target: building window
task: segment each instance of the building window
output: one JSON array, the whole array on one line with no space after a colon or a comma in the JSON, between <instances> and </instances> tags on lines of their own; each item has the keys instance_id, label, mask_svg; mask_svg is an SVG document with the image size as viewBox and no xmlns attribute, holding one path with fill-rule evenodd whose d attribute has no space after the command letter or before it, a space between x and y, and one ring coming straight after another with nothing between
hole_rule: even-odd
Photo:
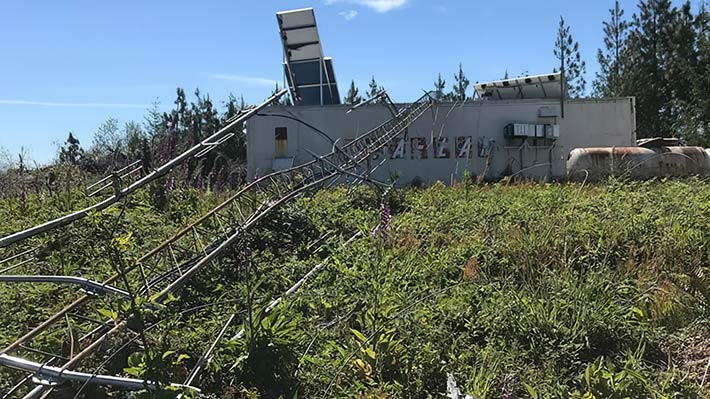
<instances>
[{"instance_id":1,"label":"building window","mask_svg":"<svg viewBox=\"0 0 710 399\"><path fill-rule=\"evenodd\" d=\"M279 127L275 128L275 138L277 141L280 140L287 140L287 128L285 127Z\"/></svg>"},{"instance_id":2,"label":"building window","mask_svg":"<svg viewBox=\"0 0 710 399\"><path fill-rule=\"evenodd\" d=\"M288 136L286 127L275 127L275 139L276 145L275 149L276 153L276 157L285 157L287 152L288 145L287 144L287 136Z\"/></svg>"}]
</instances>

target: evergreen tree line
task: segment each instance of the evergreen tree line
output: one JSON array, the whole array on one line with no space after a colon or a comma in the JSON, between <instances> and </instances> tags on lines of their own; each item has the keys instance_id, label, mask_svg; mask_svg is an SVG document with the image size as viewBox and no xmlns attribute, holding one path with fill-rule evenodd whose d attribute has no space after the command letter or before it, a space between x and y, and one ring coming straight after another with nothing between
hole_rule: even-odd
<instances>
[{"instance_id":1,"label":"evergreen tree line","mask_svg":"<svg viewBox=\"0 0 710 399\"><path fill-rule=\"evenodd\" d=\"M593 94L597 96L636 96L636 116L638 137L673 136L681 137L689 144L710 146L710 10L705 2L701 3L697 12L693 12L689 1L675 7L670 0L643 0L638 2L638 11L629 19L624 18L624 11L616 1L610 12L610 19L603 24L604 38L604 48L598 50L597 58L601 68L593 83Z\"/></svg>"},{"instance_id":2,"label":"evergreen tree line","mask_svg":"<svg viewBox=\"0 0 710 399\"><path fill-rule=\"evenodd\" d=\"M207 138L227 124L230 119L247 106L243 98L238 99L230 94L221 113L217 108L209 96L195 89L193 101L188 101L184 89L177 88L173 109L162 113L157 102L148 110L141 124L132 120L121 127L116 119L111 118L101 124L95 133L91 145L85 150L72 132L58 150L57 164L74 166L92 174L105 175L137 160L141 160L143 168L142 173L147 173ZM246 138L242 128L236 127L232 138L202 157L189 160L184 167L176 172L179 179L190 186L201 187L213 187L217 184L238 184L244 181L245 174L244 165L246 161Z\"/></svg>"},{"instance_id":3,"label":"evergreen tree line","mask_svg":"<svg viewBox=\"0 0 710 399\"><path fill-rule=\"evenodd\" d=\"M612 97L633 96L636 100L637 137L679 137L688 145L710 146L710 10L706 2L702 2L694 14L689 0L675 7L671 0L639 0L637 12L628 19L617 0L609 11L609 19L603 22L603 48L597 50L596 58L600 68L592 83L591 97ZM566 78L566 94L572 98L584 96L586 92L586 65L579 52L579 44L574 40L564 20L561 16L553 53Z\"/></svg>"},{"instance_id":4,"label":"evergreen tree line","mask_svg":"<svg viewBox=\"0 0 710 399\"><path fill-rule=\"evenodd\" d=\"M453 84L450 91L446 92L446 82L439 73L437 82L435 82L435 88L432 93L433 97L441 101L468 101L473 98L466 95L470 82L463 70L462 64L460 62L458 70L454 75ZM365 99L362 97L359 90L352 79L347 94L343 100L344 103L353 105L374 97L385 88L379 85L376 81L373 75L368 85ZM383 100L377 100L375 103L381 102Z\"/></svg>"},{"instance_id":5,"label":"evergreen tree line","mask_svg":"<svg viewBox=\"0 0 710 399\"><path fill-rule=\"evenodd\" d=\"M570 27L561 16L553 48L553 54L557 63L553 70L564 72L566 97L577 98L589 95L593 97L611 97L632 96L636 98L637 137L679 137L690 145L710 146L710 7L703 1L694 13L689 0L677 7L669 0L639 0L637 12L627 19L617 0L609 11L609 19L603 23L604 47L598 50L596 58L600 67L593 80L591 93L587 92L586 62L582 59L578 42L574 40ZM470 82L460 65L454 76L450 89L446 91L446 81L439 72L432 91L436 99L444 101L467 101L472 99L467 93ZM363 100L353 80L345 100L345 104L355 104ZM372 96L377 85L373 76L367 96ZM507 70L503 79L509 78Z\"/></svg>"},{"instance_id":6,"label":"evergreen tree line","mask_svg":"<svg viewBox=\"0 0 710 399\"><path fill-rule=\"evenodd\" d=\"M607 21L603 22L604 47L598 50L596 57L600 67L591 85L591 97L635 96L636 100L637 137L676 136L693 145L710 146L710 9L704 1L694 11L689 1L676 6L669 0L639 0L637 12L627 19L617 0L612 4ZM188 101L184 90L178 87L172 109L163 113L155 103L141 122L130 121L121 127L116 119L109 119L98 128L90 145L84 148L72 132L58 150L56 165L67 165L78 168L85 174L103 176L136 160L142 160L144 174L204 139L226 124L228 120L246 106L243 100L230 95L220 111L208 95L195 91L193 100ZM185 167L176 172L176 176L188 185L210 187L221 184L238 184L243 181L246 156L246 139L242 129L236 128L234 137L202 158L190 160ZM567 95L572 98L588 95L585 78L587 65L580 55L580 48L564 18L560 17L559 26L554 42L553 53L556 60L555 70L564 71ZM468 95L470 83L460 62L447 91L446 79L439 72L432 91L434 97L440 100L462 102L472 100ZM383 88L373 76L362 96L352 80L344 101L348 104L355 104L377 95ZM0 169L14 169L29 170L27 157L21 155L18 162L7 162L8 157L0 152ZM279 104L288 104L289 100L284 97Z\"/></svg>"},{"instance_id":7,"label":"evergreen tree line","mask_svg":"<svg viewBox=\"0 0 710 399\"><path fill-rule=\"evenodd\" d=\"M248 106L243 97L238 98L231 94L219 109L209 96L196 89L193 100L189 101L183 88L176 88L176 97L170 110L163 112L157 101L148 109L142 121L130 121L121 126L117 119L109 118L97 128L89 145L81 142L73 132L69 132L67 139L58 146L55 160L49 165L41 166L32 162L24 148L17 157L0 147L0 197L15 197L27 192L56 192L59 187L85 186L136 161L141 161L142 169L126 179L133 180L148 173L207 138L228 124L233 117ZM234 186L244 183L246 176L246 139L243 126L235 126L231 132L235 135L200 158L193 158L171 172L161 184L169 192L176 184L218 190L225 186ZM290 99L287 94L274 104L290 105ZM277 83L272 94L282 90Z\"/></svg>"}]
</instances>

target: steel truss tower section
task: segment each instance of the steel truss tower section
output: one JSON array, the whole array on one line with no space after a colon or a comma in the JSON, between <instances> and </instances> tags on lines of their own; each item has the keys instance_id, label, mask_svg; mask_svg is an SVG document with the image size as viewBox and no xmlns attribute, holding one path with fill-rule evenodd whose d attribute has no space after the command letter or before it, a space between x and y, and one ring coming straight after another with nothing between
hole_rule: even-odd
<instances>
[{"instance_id":1,"label":"steel truss tower section","mask_svg":"<svg viewBox=\"0 0 710 399\"><path fill-rule=\"evenodd\" d=\"M138 295L152 299L144 306L159 307L199 272L218 260L260 221L268 218L275 209L301 195L305 195L325 186L341 177L355 176L358 180L369 174L369 169L362 170L374 153L406 132L407 128L434 104L429 95L425 95L401 109L391 118L342 147L333 146L332 151L296 167L264 176L245 186L233 196L144 255L120 274L115 274L103 282L84 279L69 279L65 276L5 276L6 283L19 283L32 279L55 283L79 284L91 291L114 294L121 301L123 292L110 285L122 278L143 283L135 290ZM64 383L76 381L86 384L110 385L125 390L156 387L152 381L100 374L103 364L98 369L89 365L101 358L96 353L112 353L104 357L109 360L123 348L141 337L137 330L147 331L160 323L145 327L126 316L102 320L96 319L91 309L85 309L84 305L97 296L84 294L4 348L0 349L0 366L16 369L30 373L10 388L13 393L31 384L36 385L24 398L38 398ZM62 347L56 347L50 352L36 349L31 343L41 341L49 336L63 334L81 336L68 357ZM192 371L189 380L195 380L201 371L201 364ZM225 333L223 328L213 342L218 342ZM185 389L196 389L185 384L175 386ZM209 358L213 349L208 349L205 358Z\"/></svg>"},{"instance_id":2,"label":"steel truss tower section","mask_svg":"<svg viewBox=\"0 0 710 399\"><path fill-rule=\"evenodd\" d=\"M211 150L222 144L234 135L231 131L249 118L255 115L262 109L277 100L286 93L285 89L276 93L260 104L243 110L231 121L224 127L199 143L166 163L132 184L116 192L111 196L91 206L31 228L0 238L0 248L71 223L86 216L89 212L104 210L126 196L167 174L171 170L193 158L203 156Z\"/></svg>"}]
</instances>

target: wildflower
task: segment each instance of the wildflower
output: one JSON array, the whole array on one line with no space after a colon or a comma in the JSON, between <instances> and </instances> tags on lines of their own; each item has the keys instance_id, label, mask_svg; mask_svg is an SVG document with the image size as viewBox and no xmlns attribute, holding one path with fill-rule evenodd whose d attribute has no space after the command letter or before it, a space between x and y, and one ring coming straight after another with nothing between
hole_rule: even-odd
<instances>
[{"instance_id":1,"label":"wildflower","mask_svg":"<svg viewBox=\"0 0 710 399\"><path fill-rule=\"evenodd\" d=\"M373 236L380 235L383 241L387 241L389 239L390 229L391 214L390 209L388 202L383 199L381 203L380 210L380 223L372 232Z\"/></svg>"}]
</instances>

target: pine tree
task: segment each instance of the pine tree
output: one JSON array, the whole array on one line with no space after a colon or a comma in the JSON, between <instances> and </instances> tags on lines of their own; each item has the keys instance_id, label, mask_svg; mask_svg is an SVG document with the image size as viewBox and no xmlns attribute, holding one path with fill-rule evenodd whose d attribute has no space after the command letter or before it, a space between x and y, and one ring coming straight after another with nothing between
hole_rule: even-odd
<instances>
[{"instance_id":1,"label":"pine tree","mask_svg":"<svg viewBox=\"0 0 710 399\"><path fill-rule=\"evenodd\" d=\"M619 1L615 0L615 7L609 10L611 20L603 22L604 42L604 50L598 48L597 57L600 67L600 71L596 73L596 77L593 83L593 95L601 97L616 97L621 95L621 57L623 50L629 25L627 21L623 20L624 10L620 8Z\"/></svg>"},{"instance_id":2,"label":"pine tree","mask_svg":"<svg viewBox=\"0 0 710 399\"><path fill-rule=\"evenodd\" d=\"M213 103L209 95L210 94L200 95L200 91L196 91L197 104L194 105L193 118L200 124L193 145L205 138L210 136L219 130L221 125L218 112Z\"/></svg>"},{"instance_id":3,"label":"pine tree","mask_svg":"<svg viewBox=\"0 0 710 399\"><path fill-rule=\"evenodd\" d=\"M688 109L694 100L692 93L695 85L698 56L696 46L695 18L691 9L691 4L687 1L678 9L672 9L672 22L668 25L664 40L664 51L663 58L665 62L665 73L672 82L669 88L677 112L681 112L683 108ZM677 113L674 117L681 116Z\"/></svg>"},{"instance_id":4,"label":"pine tree","mask_svg":"<svg viewBox=\"0 0 710 399\"><path fill-rule=\"evenodd\" d=\"M579 50L579 44L573 38L570 32L570 27L565 24L564 18L560 15L560 22L554 49L553 53L559 62L560 70L565 77L566 96L575 98L583 96L586 89L586 81L584 76L586 72L586 64L582 59Z\"/></svg>"},{"instance_id":5,"label":"pine tree","mask_svg":"<svg viewBox=\"0 0 710 399\"><path fill-rule=\"evenodd\" d=\"M697 107L699 117L704 123L706 127L704 132L707 137L706 140L710 140L710 96L707 95L710 93L710 7L707 3L703 2L699 8L695 23L696 29L697 50L698 61L696 67L697 84L694 87L694 95L698 102Z\"/></svg>"},{"instance_id":6,"label":"pine tree","mask_svg":"<svg viewBox=\"0 0 710 399\"><path fill-rule=\"evenodd\" d=\"M92 150L96 153L103 156L107 156L111 158L111 162L115 165L121 156L121 155L125 153L125 140L119 129L118 120L114 118L109 118L99 126L93 137Z\"/></svg>"},{"instance_id":7,"label":"pine tree","mask_svg":"<svg viewBox=\"0 0 710 399\"><path fill-rule=\"evenodd\" d=\"M372 98L378 95L381 91L385 90L383 86L379 86L377 82L376 81L374 76L372 76L371 80L368 85L368 90L367 94L368 98ZM374 101L376 103L384 103L384 99L380 98Z\"/></svg>"},{"instance_id":8,"label":"pine tree","mask_svg":"<svg viewBox=\"0 0 710 399\"><path fill-rule=\"evenodd\" d=\"M222 148L221 152L230 160L242 163L246 161L246 137L244 129L244 123L235 127L231 132L235 133L235 137L229 140ZM245 109L247 105L242 94L238 101L231 93L226 104L226 110L222 117L222 124L234 116L240 111Z\"/></svg>"},{"instance_id":9,"label":"pine tree","mask_svg":"<svg viewBox=\"0 0 710 399\"><path fill-rule=\"evenodd\" d=\"M165 127L165 122L162 114L160 111L160 103L157 99L151 105L143 119L143 130L146 134L148 138L152 138L161 134L164 133Z\"/></svg>"},{"instance_id":10,"label":"pine tree","mask_svg":"<svg viewBox=\"0 0 710 399\"><path fill-rule=\"evenodd\" d=\"M437 100L443 100L445 96L444 92L445 88L446 81L443 79L441 73L438 73L438 78L436 82L434 82L434 98Z\"/></svg>"},{"instance_id":11,"label":"pine tree","mask_svg":"<svg viewBox=\"0 0 710 399\"><path fill-rule=\"evenodd\" d=\"M449 99L455 101L465 101L471 98L466 95L467 89L470 83L469 79L465 75L462 68L462 64L460 62L458 72L454 76L454 82L452 90L449 94Z\"/></svg>"},{"instance_id":12,"label":"pine tree","mask_svg":"<svg viewBox=\"0 0 710 399\"><path fill-rule=\"evenodd\" d=\"M368 85L368 93L367 91L368 98L372 98L376 96L382 89L383 91L383 87L379 86L376 81L374 75L373 75Z\"/></svg>"},{"instance_id":13,"label":"pine tree","mask_svg":"<svg viewBox=\"0 0 710 399\"><path fill-rule=\"evenodd\" d=\"M148 138L143 138L141 145L141 153L140 157L142 166L142 173L146 174L150 172L153 166L152 163L152 152L150 144Z\"/></svg>"},{"instance_id":14,"label":"pine tree","mask_svg":"<svg viewBox=\"0 0 710 399\"><path fill-rule=\"evenodd\" d=\"M354 80L351 80L351 84L347 95L343 100L345 104L355 105L356 104L360 103L363 97L359 96L359 91L355 85Z\"/></svg>"},{"instance_id":15,"label":"pine tree","mask_svg":"<svg viewBox=\"0 0 710 399\"><path fill-rule=\"evenodd\" d=\"M672 122L673 134L683 139L689 145L710 146L710 88L710 13L705 2L701 2L697 15L692 14L690 3L686 2L680 8L675 15L670 45L666 47L671 51L667 57L668 63L667 74L670 78L672 85L670 89L673 97L672 108Z\"/></svg>"},{"instance_id":16,"label":"pine tree","mask_svg":"<svg viewBox=\"0 0 710 399\"><path fill-rule=\"evenodd\" d=\"M127 154L130 160L132 161L139 157L142 150L142 142L145 138L145 134L142 129L141 125L133 121L129 121L124 125L123 134L126 145Z\"/></svg>"},{"instance_id":17,"label":"pine tree","mask_svg":"<svg viewBox=\"0 0 710 399\"><path fill-rule=\"evenodd\" d=\"M196 145L203 140L218 131L221 125L219 115L212 102L209 94L202 95L199 90L195 90L196 103L191 103L191 133L192 141L189 146ZM186 183L194 185L201 186L204 179L214 175L216 159L225 149L223 146L210 152L201 160L201 165L194 161L194 159L188 162L186 174Z\"/></svg>"},{"instance_id":18,"label":"pine tree","mask_svg":"<svg viewBox=\"0 0 710 399\"><path fill-rule=\"evenodd\" d=\"M189 123L189 110L184 89L178 87L176 90L177 94L175 102L176 108L174 112L174 129L178 136L182 137Z\"/></svg>"},{"instance_id":19,"label":"pine tree","mask_svg":"<svg viewBox=\"0 0 710 399\"><path fill-rule=\"evenodd\" d=\"M82 160L84 153L83 149L81 148L79 140L74 137L71 131L64 145L60 147L59 160L62 163L67 163L73 165L78 165L81 160Z\"/></svg>"},{"instance_id":20,"label":"pine tree","mask_svg":"<svg viewBox=\"0 0 710 399\"><path fill-rule=\"evenodd\" d=\"M11 168L13 162L11 153L5 148L1 146L0 147L0 173L7 171L7 169Z\"/></svg>"},{"instance_id":21,"label":"pine tree","mask_svg":"<svg viewBox=\"0 0 710 399\"><path fill-rule=\"evenodd\" d=\"M624 95L634 96L636 100L636 112L637 138L662 136L667 137L672 135L671 83L665 71L665 58L668 53L667 47L669 43L667 36L673 22L673 13L670 0L646 0L638 2L638 13L633 15L631 26L624 52L622 70L623 72L621 86Z\"/></svg>"},{"instance_id":22,"label":"pine tree","mask_svg":"<svg viewBox=\"0 0 710 399\"><path fill-rule=\"evenodd\" d=\"M236 98L232 93L229 93L228 98L226 102L224 102L225 108L226 108L224 113L222 116L221 120L223 124L228 120L237 114L240 110L240 108Z\"/></svg>"}]
</instances>

